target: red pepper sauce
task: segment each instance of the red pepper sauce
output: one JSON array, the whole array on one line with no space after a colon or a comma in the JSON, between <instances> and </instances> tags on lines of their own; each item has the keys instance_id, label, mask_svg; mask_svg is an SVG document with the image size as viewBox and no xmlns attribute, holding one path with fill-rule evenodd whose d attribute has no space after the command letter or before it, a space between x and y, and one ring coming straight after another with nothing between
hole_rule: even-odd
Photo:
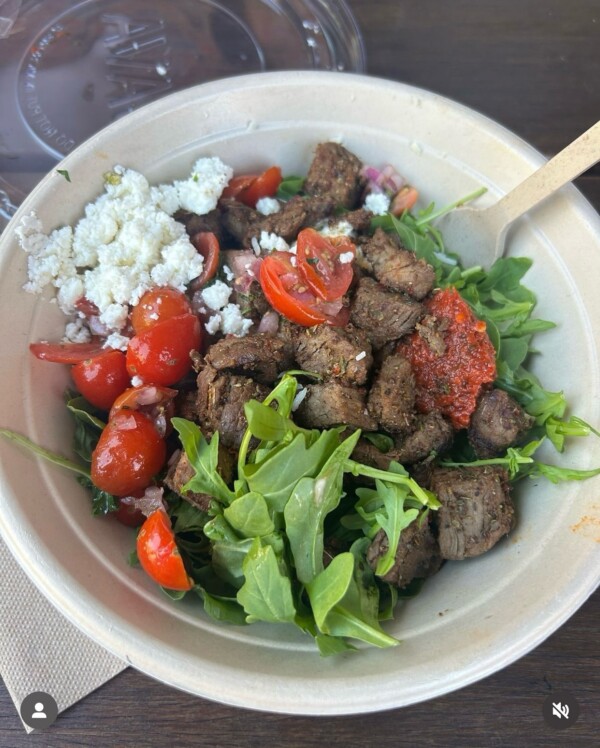
<instances>
[{"instance_id":1,"label":"red pepper sauce","mask_svg":"<svg viewBox=\"0 0 600 748\"><path fill-rule=\"evenodd\" d=\"M483 385L493 382L496 377L495 350L487 334L485 323L477 318L455 288L447 288L436 293L424 303L429 315L433 317L443 341L442 346L433 346L417 331L408 336L397 348L411 363L416 381L416 405L418 412L427 413L436 409L449 418L456 429L467 428Z\"/></svg>"}]
</instances>

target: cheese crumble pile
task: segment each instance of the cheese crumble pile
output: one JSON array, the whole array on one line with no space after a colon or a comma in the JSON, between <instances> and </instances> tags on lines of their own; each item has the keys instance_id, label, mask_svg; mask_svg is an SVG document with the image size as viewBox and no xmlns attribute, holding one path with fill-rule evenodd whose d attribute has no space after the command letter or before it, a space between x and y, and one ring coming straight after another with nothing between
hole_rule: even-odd
<instances>
[{"instance_id":1,"label":"cheese crumble pile","mask_svg":"<svg viewBox=\"0 0 600 748\"><path fill-rule=\"evenodd\" d=\"M145 291L154 286L169 286L185 292L187 284L202 273L203 259L189 240L184 225L171 216L180 209L202 215L214 209L223 190L233 175L233 170L217 157L198 159L188 179L153 187L143 175L133 170L118 166L105 176L105 192L86 206L84 215L74 227L66 226L45 234L41 223L34 212L24 217L16 231L21 246L28 254L28 281L24 287L27 292L39 293L47 286L56 287L56 299L62 311L72 318L65 330L66 339L83 343L90 338L90 333L75 304L85 298L99 309L99 321L108 332L107 346L124 349L129 339L121 334L126 325L130 307L136 305ZM239 320L235 329L243 335L249 327ZM227 316L231 318L235 310L229 308Z\"/></svg>"}]
</instances>

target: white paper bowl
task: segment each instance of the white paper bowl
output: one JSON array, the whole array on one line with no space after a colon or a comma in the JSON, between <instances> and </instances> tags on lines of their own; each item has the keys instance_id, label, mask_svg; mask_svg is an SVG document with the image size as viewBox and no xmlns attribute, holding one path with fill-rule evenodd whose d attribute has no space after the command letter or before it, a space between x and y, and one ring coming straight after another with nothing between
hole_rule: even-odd
<instances>
[{"instance_id":1,"label":"white paper bowl","mask_svg":"<svg viewBox=\"0 0 600 748\"><path fill-rule=\"evenodd\" d=\"M310 640L291 627L219 625L206 617L198 602L171 603L140 570L127 566L134 534L111 520L91 517L88 497L71 476L3 442L0 446L0 526L7 543L32 580L71 621L108 649L150 676L192 693L229 704L270 711L303 714L338 714L377 711L421 701L457 689L500 669L532 649L573 614L597 586L599 571L600 480L554 486L543 480L525 482L518 488L518 526L511 536L482 558L447 565L401 608L389 630L403 641L397 648L321 659ZM239 171L281 164L285 173L305 173L316 142L337 138L369 164L393 163L430 200L443 205L483 184L490 189L481 204L494 201L544 161L534 149L496 123L439 96L403 85L359 76L292 71L219 81L175 94L123 118L86 142L59 166L69 171L71 184L55 172L48 175L25 201L0 241L0 293L2 356L1 425L22 432L49 449L68 451L73 426L61 401L68 376L65 368L39 362L27 353L28 342L59 337L64 325L56 306L20 290L26 278L26 254L18 248L13 232L21 217L35 209L47 230L77 220L85 204L102 191L103 174L117 162L138 169L155 182L184 176L199 155L217 154ZM515 228L510 237L510 252L535 259L527 282L539 295L538 316L555 320L559 327L539 336L535 369L549 389L564 389L574 412L598 427L600 419L599 333L600 219L574 187L565 188ZM600 439L574 441L561 463L585 468L600 465Z\"/></svg>"}]
</instances>

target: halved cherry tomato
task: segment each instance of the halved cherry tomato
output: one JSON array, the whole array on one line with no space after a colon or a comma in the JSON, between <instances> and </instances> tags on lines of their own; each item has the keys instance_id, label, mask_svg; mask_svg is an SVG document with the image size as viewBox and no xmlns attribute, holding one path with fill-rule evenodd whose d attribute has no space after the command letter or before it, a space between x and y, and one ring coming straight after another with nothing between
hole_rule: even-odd
<instances>
[{"instance_id":1,"label":"halved cherry tomato","mask_svg":"<svg viewBox=\"0 0 600 748\"><path fill-rule=\"evenodd\" d=\"M112 405L114 401L130 384L130 378L126 368L126 357L122 351L108 349L96 356L79 362L72 367L71 374L76 387L83 397L93 405L107 411Z\"/></svg>"},{"instance_id":2,"label":"halved cherry tomato","mask_svg":"<svg viewBox=\"0 0 600 748\"><path fill-rule=\"evenodd\" d=\"M149 419L144 415L136 411L120 411L110 420L104 429L92 454L91 473L92 482L100 489L118 497L132 494L147 487L163 466L166 458L166 445Z\"/></svg>"},{"instance_id":3,"label":"halved cherry tomato","mask_svg":"<svg viewBox=\"0 0 600 748\"><path fill-rule=\"evenodd\" d=\"M390 211L393 215L399 216L406 211L412 209L417 201L419 196L418 192L415 187L405 186L395 195L391 202Z\"/></svg>"},{"instance_id":4,"label":"halved cherry tomato","mask_svg":"<svg viewBox=\"0 0 600 748\"><path fill-rule=\"evenodd\" d=\"M164 588L175 590L186 591L191 589L194 583L186 571L181 555L177 546L169 517L164 509L157 509L145 520L138 533L136 545L137 555L143 569L152 579Z\"/></svg>"},{"instance_id":5,"label":"halved cherry tomato","mask_svg":"<svg viewBox=\"0 0 600 748\"><path fill-rule=\"evenodd\" d=\"M347 320L342 313L342 305L322 302L311 293L292 264L290 253L274 251L264 258L260 268L259 280L265 296L273 308L293 322L307 327L323 323L341 326L346 324Z\"/></svg>"},{"instance_id":6,"label":"halved cherry tomato","mask_svg":"<svg viewBox=\"0 0 600 748\"><path fill-rule=\"evenodd\" d=\"M236 198L241 192L252 184L260 175L258 174L249 174L245 175L234 176L229 182L222 192L221 197L225 199L232 198Z\"/></svg>"},{"instance_id":7,"label":"halved cherry tomato","mask_svg":"<svg viewBox=\"0 0 600 748\"><path fill-rule=\"evenodd\" d=\"M69 364L73 364L93 358L106 351L100 342L80 343L59 343L39 342L30 344L29 348L31 353L39 359L56 363Z\"/></svg>"},{"instance_id":8,"label":"halved cherry tomato","mask_svg":"<svg viewBox=\"0 0 600 748\"><path fill-rule=\"evenodd\" d=\"M179 394L177 390L150 384L127 388L114 402L109 414L109 421L118 411L129 411L134 410L139 411L145 415L152 421L160 436L165 437L172 429L171 418L175 413L174 398Z\"/></svg>"},{"instance_id":9,"label":"halved cherry tomato","mask_svg":"<svg viewBox=\"0 0 600 748\"><path fill-rule=\"evenodd\" d=\"M139 333L154 326L159 323L173 317L191 313L191 305L185 294L175 288L167 287L154 287L145 292L138 303L133 309L130 316L132 326L135 333Z\"/></svg>"},{"instance_id":10,"label":"halved cherry tomato","mask_svg":"<svg viewBox=\"0 0 600 748\"><path fill-rule=\"evenodd\" d=\"M196 291L215 275L219 266L220 246L219 241L216 235L212 232L198 232L191 237L190 241L204 259L203 269L201 275L191 281L190 287L192 291Z\"/></svg>"},{"instance_id":11,"label":"halved cherry tomato","mask_svg":"<svg viewBox=\"0 0 600 748\"><path fill-rule=\"evenodd\" d=\"M356 249L353 243L346 237L324 237L311 227L299 232L297 239L297 264L298 272L312 292L319 298L329 301L337 300L346 293L352 281L353 275L352 262L340 262L340 256L351 254L354 258Z\"/></svg>"},{"instance_id":12,"label":"halved cherry tomato","mask_svg":"<svg viewBox=\"0 0 600 748\"><path fill-rule=\"evenodd\" d=\"M255 208L258 200L264 197L273 197L276 193L282 180L282 173L280 168L276 166L272 166L257 177L244 189L239 192L236 198L250 207Z\"/></svg>"},{"instance_id":13,"label":"halved cherry tomato","mask_svg":"<svg viewBox=\"0 0 600 748\"><path fill-rule=\"evenodd\" d=\"M190 371L192 364L189 352L199 349L202 339L200 323L195 314L185 314L165 320L136 335L130 340L126 355L127 370L131 376L139 376L143 381L161 386L169 386L178 381Z\"/></svg>"}]
</instances>

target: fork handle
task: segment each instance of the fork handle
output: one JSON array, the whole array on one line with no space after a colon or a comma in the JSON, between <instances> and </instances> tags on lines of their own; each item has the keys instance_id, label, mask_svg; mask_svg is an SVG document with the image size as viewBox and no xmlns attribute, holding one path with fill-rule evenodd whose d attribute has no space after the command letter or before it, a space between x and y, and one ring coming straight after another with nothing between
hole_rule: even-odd
<instances>
[{"instance_id":1,"label":"fork handle","mask_svg":"<svg viewBox=\"0 0 600 748\"><path fill-rule=\"evenodd\" d=\"M600 121L599 121L512 190L488 210L497 210L507 225L535 206L544 199L591 167L600 160Z\"/></svg>"}]
</instances>

